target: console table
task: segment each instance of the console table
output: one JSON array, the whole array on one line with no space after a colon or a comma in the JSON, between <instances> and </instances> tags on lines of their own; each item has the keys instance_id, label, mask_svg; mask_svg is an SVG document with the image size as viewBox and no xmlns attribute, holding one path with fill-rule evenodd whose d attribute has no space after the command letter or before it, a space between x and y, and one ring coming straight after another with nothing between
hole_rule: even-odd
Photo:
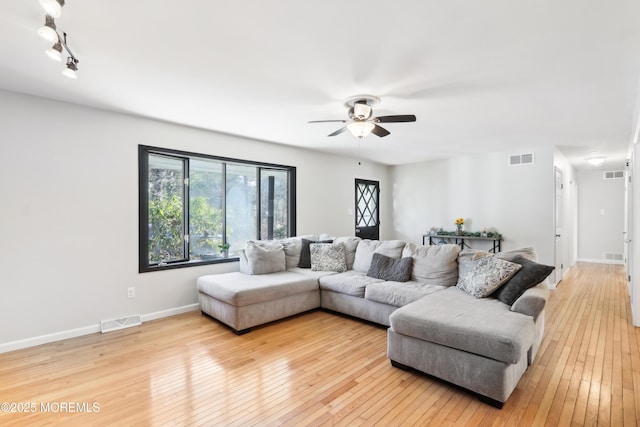
<instances>
[{"instance_id":1,"label":"console table","mask_svg":"<svg viewBox=\"0 0 640 427\"><path fill-rule=\"evenodd\" d=\"M469 242L475 240L492 242L492 247L488 252L496 253L501 251L501 245L502 237L478 237L472 236L450 235L439 235L423 234L423 245L425 245L428 237L429 246L430 245L446 242L454 242L463 249L466 247L470 249Z\"/></svg>"}]
</instances>

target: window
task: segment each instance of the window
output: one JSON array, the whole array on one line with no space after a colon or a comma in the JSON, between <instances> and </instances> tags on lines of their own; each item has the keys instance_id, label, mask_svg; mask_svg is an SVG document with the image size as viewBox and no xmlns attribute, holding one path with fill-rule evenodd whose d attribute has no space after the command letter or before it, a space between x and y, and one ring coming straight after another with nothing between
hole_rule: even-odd
<instances>
[{"instance_id":1,"label":"window","mask_svg":"<svg viewBox=\"0 0 640 427\"><path fill-rule=\"evenodd\" d=\"M237 260L236 254L244 247L246 240L282 238L295 235L295 167L258 163L145 146L139 146L139 272L145 272L173 268Z\"/></svg>"}]
</instances>

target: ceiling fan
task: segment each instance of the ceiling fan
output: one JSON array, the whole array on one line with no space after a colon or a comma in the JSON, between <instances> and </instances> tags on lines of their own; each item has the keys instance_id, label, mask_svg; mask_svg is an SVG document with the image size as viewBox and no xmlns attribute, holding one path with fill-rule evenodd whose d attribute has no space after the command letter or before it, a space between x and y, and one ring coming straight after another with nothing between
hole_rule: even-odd
<instances>
[{"instance_id":1,"label":"ceiling fan","mask_svg":"<svg viewBox=\"0 0 640 427\"><path fill-rule=\"evenodd\" d=\"M344 120L325 120L309 121L309 123L317 123L332 122L347 123L347 125L328 135L329 137L338 135L348 130L356 137L360 139L372 133L380 137L385 137L391 133L377 124L382 123L416 122L416 115L393 115L373 117L373 111L372 106L376 105L380 102L380 98L370 95L358 95L346 99L344 103L348 110L348 119Z\"/></svg>"}]
</instances>

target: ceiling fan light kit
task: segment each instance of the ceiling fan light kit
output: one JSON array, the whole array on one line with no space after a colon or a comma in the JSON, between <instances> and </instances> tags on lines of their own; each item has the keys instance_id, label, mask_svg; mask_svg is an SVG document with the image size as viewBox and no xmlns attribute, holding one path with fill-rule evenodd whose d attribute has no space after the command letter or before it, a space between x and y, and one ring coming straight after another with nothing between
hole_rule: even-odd
<instances>
[{"instance_id":1,"label":"ceiling fan light kit","mask_svg":"<svg viewBox=\"0 0 640 427\"><path fill-rule=\"evenodd\" d=\"M65 4L65 0L39 0L40 5L46 13L44 25L38 29L37 33L46 41L55 44L45 51L48 57L57 62L61 62L63 49L68 55L65 69L62 72L63 75L72 79L77 79L77 73L79 60L71 51L67 43L67 35L64 31L61 36L57 29L54 19L60 17L62 13L62 8Z\"/></svg>"},{"instance_id":2,"label":"ceiling fan light kit","mask_svg":"<svg viewBox=\"0 0 640 427\"><path fill-rule=\"evenodd\" d=\"M353 122L347 125L348 130L352 133L353 136L360 139L370 134L375 127L376 126L372 123L364 121L365 122Z\"/></svg>"},{"instance_id":3,"label":"ceiling fan light kit","mask_svg":"<svg viewBox=\"0 0 640 427\"><path fill-rule=\"evenodd\" d=\"M380 102L380 98L372 95L357 95L348 98L344 101L344 105L348 110L348 120L328 120L308 121L311 123L332 122L345 123L347 125L328 135L329 136L335 136L349 130L356 138L361 139L372 133L379 137L385 137L391 133L377 124L379 123L416 122L416 115L396 115L373 117L373 106Z\"/></svg>"}]
</instances>

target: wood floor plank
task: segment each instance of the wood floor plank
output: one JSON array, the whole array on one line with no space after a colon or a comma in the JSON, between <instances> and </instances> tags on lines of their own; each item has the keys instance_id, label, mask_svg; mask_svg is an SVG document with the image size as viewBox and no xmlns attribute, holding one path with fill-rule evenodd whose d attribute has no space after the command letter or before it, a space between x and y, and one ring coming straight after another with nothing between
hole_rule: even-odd
<instances>
[{"instance_id":1,"label":"wood floor plank","mask_svg":"<svg viewBox=\"0 0 640 427\"><path fill-rule=\"evenodd\" d=\"M251 333L239 337L219 323L194 311L117 332L90 335L0 355L0 401L44 404L97 402L100 412L38 411L30 413L0 412L0 424L21 426L72 425L264 425L348 425L431 425L472 426L587 425L636 426L640 424L640 329L632 326L626 277L621 266L578 263L552 293L547 307L546 332L534 364L530 366L502 411L478 401L473 394L428 376L391 367L386 355L386 328L319 310L254 329Z\"/></svg>"}]
</instances>

